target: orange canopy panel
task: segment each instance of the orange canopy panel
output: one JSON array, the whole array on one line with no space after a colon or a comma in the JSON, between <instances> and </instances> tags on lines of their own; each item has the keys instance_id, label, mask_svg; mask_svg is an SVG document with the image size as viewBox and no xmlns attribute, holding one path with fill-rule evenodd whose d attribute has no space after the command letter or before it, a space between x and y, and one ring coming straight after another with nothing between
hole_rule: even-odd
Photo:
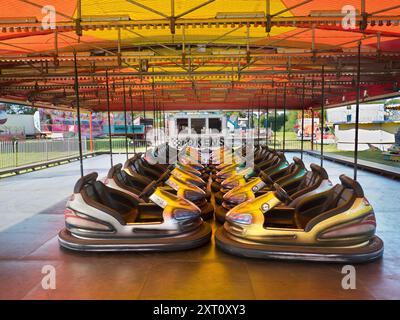
<instances>
[{"instance_id":1,"label":"orange canopy panel","mask_svg":"<svg viewBox=\"0 0 400 320\"><path fill-rule=\"evenodd\" d=\"M160 108L176 110L267 108L287 108L320 107L322 103L327 107L356 100L357 69L360 69L360 99L367 99L395 95L399 92L400 42L400 1L376 0L268 0L86 0L74 1L56 0L0 0L0 100L38 105L45 107L76 108L79 99L80 106L92 110L122 110L131 105L138 110Z\"/></svg>"}]
</instances>

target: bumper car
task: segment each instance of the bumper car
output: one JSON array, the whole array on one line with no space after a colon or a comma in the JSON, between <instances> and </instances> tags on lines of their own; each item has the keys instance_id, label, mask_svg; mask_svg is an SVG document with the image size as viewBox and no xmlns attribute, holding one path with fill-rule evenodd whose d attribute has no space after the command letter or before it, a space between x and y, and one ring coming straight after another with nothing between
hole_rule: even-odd
<instances>
[{"instance_id":1,"label":"bumper car","mask_svg":"<svg viewBox=\"0 0 400 320\"><path fill-rule=\"evenodd\" d=\"M156 185L166 191L177 195L178 196L190 201L201 209L201 217L205 220L211 219L214 214L214 206L206 200L206 192L198 187L180 180L167 171L160 176L156 181ZM108 187L119 190L126 193L135 198L138 202L143 202L143 199L139 198L139 196L144 188L150 184L152 180L144 176L138 175L134 176L130 175L123 170L121 164L116 164L109 171L106 179L104 182Z\"/></svg>"},{"instance_id":2,"label":"bumper car","mask_svg":"<svg viewBox=\"0 0 400 320\"><path fill-rule=\"evenodd\" d=\"M58 237L60 246L71 250L82 251L165 251L184 250L200 246L210 241L211 227L200 218L200 209L192 203L156 187L154 182L147 186L139 197L143 199L145 203L140 202L125 193L107 186L97 179L97 173L91 173L79 179L74 188L74 192L68 202L64 213L66 227L60 231ZM148 203L147 198L155 203Z\"/></svg>"},{"instance_id":3,"label":"bumper car","mask_svg":"<svg viewBox=\"0 0 400 320\"><path fill-rule=\"evenodd\" d=\"M340 175L341 183L325 191L306 196L294 204L285 206L278 206L282 203L293 203L293 199L278 185L275 192L270 192L253 200L245 202L235 207L228 212L225 224L217 230L215 237L217 247L231 254L246 257L257 258L291 260L331 262L350 263L359 263L372 261L381 257L383 253L383 241L375 235L376 225L375 215L372 206L365 197L362 189L358 182L344 175Z\"/></svg>"},{"instance_id":4,"label":"bumper car","mask_svg":"<svg viewBox=\"0 0 400 320\"><path fill-rule=\"evenodd\" d=\"M180 167L174 165L170 165L162 170L155 166L150 164L140 155L136 155L131 158L126 160L124 164L124 170L129 174L136 179L138 176L143 176L148 178L151 180L157 180L160 176L166 172L170 172L170 174L175 176L179 179L186 183L190 183L203 189L206 193L207 200L210 200L211 196L210 192L207 189L207 183L199 176L190 172L182 170Z\"/></svg>"},{"instance_id":5,"label":"bumper car","mask_svg":"<svg viewBox=\"0 0 400 320\"><path fill-rule=\"evenodd\" d=\"M233 162L229 162L232 163L224 166L224 168L215 173L212 177L213 178L212 189L213 192L218 192L221 187L221 183L225 180L234 176L240 171L246 167L246 163L243 158L239 158ZM264 155L262 159L261 159L256 156L255 155L253 163L258 163L254 167L256 171L262 171L274 165L274 162L279 161L279 157L284 157L282 153L278 153L274 151L268 151L268 153Z\"/></svg>"},{"instance_id":6,"label":"bumper car","mask_svg":"<svg viewBox=\"0 0 400 320\"><path fill-rule=\"evenodd\" d=\"M270 159L268 167L261 167L257 165L253 167L249 167L240 171L235 173L228 177L219 184L220 187L218 191L214 193L215 201L217 205L222 205L223 197L225 193L231 190L235 187L245 184L249 179L261 174L263 172L269 175L272 179L276 179L285 174L288 169L289 165L283 153L277 153Z\"/></svg>"},{"instance_id":7,"label":"bumper car","mask_svg":"<svg viewBox=\"0 0 400 320\"><path fill-rule=\"evenodd\" d=\"M325 179L328 179L325 170L315 165L311 166L315 168L309 174L309 179L306 179L307 171L302 160L294 156L293 161L290 165L270 176L264 172L261 172L258 177L250 179L249 181L243 184L240 184L223 194L223 200L221 205L216 205L215 215L218 222L222 223L224 222L226 213L235 206L245 201L253 199L269 191L273 190L273 184L276 183L283 187L291 196L301 188L303 189L314 184L315 188ZM314 175L314 178L320 177L320 179L311 179Z\"/></svg>"}]
</instances>

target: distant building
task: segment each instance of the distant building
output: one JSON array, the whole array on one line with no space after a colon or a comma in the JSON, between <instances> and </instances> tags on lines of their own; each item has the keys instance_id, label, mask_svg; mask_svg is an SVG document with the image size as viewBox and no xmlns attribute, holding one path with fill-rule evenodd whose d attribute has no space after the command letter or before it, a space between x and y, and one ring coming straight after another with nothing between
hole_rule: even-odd
<instances>
[{"instance_id":1,"label":"distant building","mask_svg":"<svg viewBox=\"0 0 400 320\"><path fill-rule=\"evenodd\" d=\"M376 147L382 150L387 150L394 142L395 138L394 136L400 125L400 115L385 105L385 101L380 102L360 104L359 121L359 137L358 150L366 150L372 147ZM347 106L329 109L327 111L327 121L333 123L337 142L337 148L340 150L354 150L356 108L355 104Z\"/></svg>"},{"instance_id":2,"label":"distant building","mask_svg":"<svg viewBox=\"0 0 400 320\"><path fill-rule=\"evenodd\" d=\"M210 138L218 142L222 138L227 127L227 117L221 113L217 112L202 112L185 112L171 113L168 118L167 125L168 135L172 144L179 144L184 141L189 141L193 145L197 144L197 140L200 135L206 139Z\"/></svg>"}]
</instances>

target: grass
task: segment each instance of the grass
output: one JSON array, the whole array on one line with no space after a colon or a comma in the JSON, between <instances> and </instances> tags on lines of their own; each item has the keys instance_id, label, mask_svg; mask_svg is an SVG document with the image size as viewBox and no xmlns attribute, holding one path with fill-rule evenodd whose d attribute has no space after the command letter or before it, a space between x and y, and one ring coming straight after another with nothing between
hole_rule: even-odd
<instances>
[{"instance_id":1,"label":"grass","mask_svg":"<svg viewBox=\"0 0 400 320\"><path fill-rule=\"evenodd\" d=\"M364 151L358 151L358 157L359 159L373 162L390 166L400 168L400 162L389 161L383 159L382 151L370 150L366 150ZM293 132L285 132L286 148L291 149L300 149L301 142L297 138L296 134ZM338 150L335 144L329 145L324 145L324 153L330 153L348 157L350 158L354 158L354 151L346 151ZM276 137L278 143L277 144L278 147L282 147L283 133L281 132L277 132ZM304 150L311 150L311 141L305 141L303 146ZM314 151L320 151L321 146L317 144L314 144ZM269 146L273 147L273 138L271 138L269 142Z\"/></svg>"},{"instance_id":2,"label":"grass","mask_svg":"<svg viewBox=\"0 0 400 320\"><path fill-rule=\"evenodd\" d=\"M364 160L373 162L390 166L400 168L400 162L390 161L385 160L384 161L383 156L381 151L368 150L364 151L359 151L358 154L358 158ZM340 155L349 157L354 158L354 152L352 151L342 151L336 150L338 151L330 152L332 153Z\"/></svg>"}]
</instances>

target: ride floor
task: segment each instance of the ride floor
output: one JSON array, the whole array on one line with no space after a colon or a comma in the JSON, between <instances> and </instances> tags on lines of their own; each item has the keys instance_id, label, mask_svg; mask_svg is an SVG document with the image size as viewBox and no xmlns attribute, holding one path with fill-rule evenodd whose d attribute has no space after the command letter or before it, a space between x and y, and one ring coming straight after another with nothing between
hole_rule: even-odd
<instances>
[{"instance_id":1,"label":"ride floor","mask_svg":"<svg viewBox=\"0 0 400 320\"><path fill-rule=\"evenodd\" d=\"M372 203L376 212L379 236L385 241L385 251L383 259L369 264L355 265L356 275L356 290L342 290L342 280L345 275L341 273L343 264L306 263L251 260L228 255L216 249L213 242L201 248L189 251L168 253L100 253L81 254L60 249L56 235L64 224L63 212L66 200L79 173L79 162L65 165L6 179L0 181L0 195L2 199L0 218L31 207L32 213L20 212L24 220L0 232L0 299L216 299L400 299L400 269L397 264L400 259L400 217L399 212L400 182L367 172L359 171L359 178L367 197ZM54 266L56 273L56 290L46 290L42 289L42 268L47 265ZM86 173L95 169L104 175L109 164L109 156L101 156L84 161ZM334 183L338 182L338 177L342 172L352 176L352 168L325 161L325 166ZM305 156L305 163L318 162L317 158ZM124 160L124 156L116 156L114 162ZM297 154L287 153L288 159ZM36 191L42 186L45 191Z\"/></svg>"}]
</instances>

